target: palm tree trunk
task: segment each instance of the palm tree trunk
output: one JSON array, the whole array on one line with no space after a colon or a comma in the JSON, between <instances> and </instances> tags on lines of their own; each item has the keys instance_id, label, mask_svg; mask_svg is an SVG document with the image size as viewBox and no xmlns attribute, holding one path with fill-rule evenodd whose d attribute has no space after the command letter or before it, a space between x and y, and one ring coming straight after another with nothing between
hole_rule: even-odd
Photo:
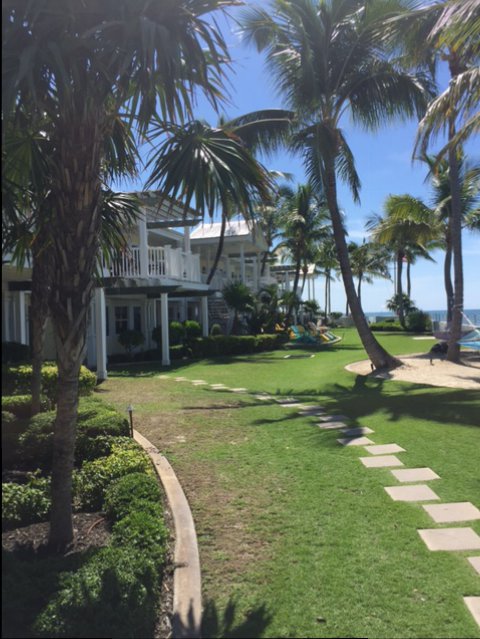
<instances>
[{"instance_id":1,"label":"palm tree trunk","mask_svg":"<svg viewBox=\"0 0 480 639\"><path fill-rule=\"evenodd\" d=\"M333 158L327 158L325 162L326 184L326 198L331 217L340 268L347 298L353 319L363 345L371 361L376 369L391 368L398 366L402 363L392 356L378 343L369 327L356 293L349 259L349 255L340 213L338 208L336 179Z\"/></svg>"},{"instance_id":2,"label":"palm tree trunk","mask_svg":"<svg viewBox=\"0 0 480 639\"><path fill-rule=\"evenodd\" d=\"M269 251L265 251L262 256L261 267L261 276L262 278L265 274L265 271L268 258L270 254Z\"/></svg>"},{"instance_id":3,"label":"palm tree trunk","mask_svg":"<svg viewBox=\"0 0 480 639\"><path fill-rule=\"evenodd\" d=\"M403 258L404 256L403 251L397 251L397 291L398 309L398 313L399 321L402 327L405 328L404 303L403 296L402 276L403 264Z\"/></svg>"},{"instance_id":4,"label":"palm tree trunk","mask_svg":"<svg viewBox=\"0 0 480 639\"><path fill-rule=\"evenodd\" d=\"M459 181L459 172L457 152L455 148L449 148L449 169L451 200L451 241L453 254L454 276L454 302L452 312L452 318L449 342L448 343L447 360L453 362L459 362L460 358L460 348L458 341L461 337L463 314L464 291L463 272L462 245L462 233L461 220L462 222L461 199ZM455 134L455 116L450 117L449 134L449 139L452 139Z\"/></svg>"},{"instance_id":5,"label":"palm tree trunk","mask_svg":"<svg viewBox=\"0 0 480 639\"><path fill-rule=\"evenodd\" d=\"M294 279L292 291L292 298L290 302L287 311L286 322L287 326L290 322L294 306L294 302L298 287L299 280L300 276L301 266L301 261L297 260Z\"/></svg>"},{"instance_id":6,"label":"palm tree trunk","mask_svg":"<svg viewBox=\"0 0 480 639\"><path fill-rule=\"evenodd\" d=\"M360 275L358 279L357 294L360 305L361 303L361 292L362 276Z\"/></svg>"},{"instance_id":7,"label":"palm tree trunk","mask_svg":"<svg viewBox=\"0 0 480 639\"><path fill-rule=\"evenodd\" d=\"M50 524L49 544L52 549L60 551L68 547L73 538L72 505L72 479L77 420L79 371L84 358L88 312L94 288L94 271L98 253L98 240L101 222L100 209L102 147L98 141L104 139L102 112L94 114L88 121L63 121L64 133L58 141L58 156L52 165L58 167L56 175L52 176L52 205L53 215L51 232L54 263L52 281L51 312L55 335L58 367L57 410L54 430L51 497L52 505Z\"/></svg>"},{"instance_id":8,"label":"palm tree trunk","mask_svg":"<svg viewBox=\"0 0 480 639\"><path fill-rule=\"evenodd\" d=\"M305 288L306 280L308 272L308 269L304 269L303 272L303 277L302 281L301 292L300 296L303 297L304 290Z\"/></svg>"},{"instance_id":9,"label":"palm tree trunk","mask_svg":"<svg viewBox=\"0 0 480 639\"><path fill-rule=\"evenodd\" d=\"M325 300L324 313L324 317L325 321L327 320L328 310L328 306L329 300L328 296L329 290L329 272L328 269L325 273Z\"/></svg>"},{"instance_id":10,"label":"palm tree trunk","mask_svg":"<svg viewBox=\"0 0 480 639\"><path fill-rule=\"evenodd\" d=\"M223 213L222 211L221 228L220 235L217 247L215 258L209 274L207 278L207 284L210 284L214 276L218 266L223 250L227 219L227 215L225 211Z\"/></svg>"},{"instance_id":11,"label":"palm tree trunk","mask_svg":"<svg viewBox=\"0 0 480 639\"><path fill-rule=\"evenodd\" d=\"M409 260L407 262L406 274L407 278L407 295L410 300L411 298L411 264Z\"/></svg>"},{"instance_id":12,"label":"palm tree trunk","mask_svg":"<svg viewBox=\"0 0 480 639\"><path fill-rule=\"evenodd\" d=\"M447 307L447 325L450 326L452 319L454 294L454 290L451 277L452 259L451 230L451 217L449 217L448 225L448 229L446 237L446 247L444 263L444 283L446 295Z\"/></svg>"}]
</instances>

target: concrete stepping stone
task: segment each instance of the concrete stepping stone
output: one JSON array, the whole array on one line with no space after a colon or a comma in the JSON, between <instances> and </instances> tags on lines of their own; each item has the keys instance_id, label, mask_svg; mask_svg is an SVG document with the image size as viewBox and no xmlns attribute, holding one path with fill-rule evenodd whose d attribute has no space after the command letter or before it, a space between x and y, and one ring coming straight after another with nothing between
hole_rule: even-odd
<instances>
[{"instance_id":1,"label":"concrete stepping stone","mask_svg":"<svg viewBox=\"0 0 480 639\"><path fill-rule=\"evenodd\" d=\"M207 383L205 382L194 382L196 381L192 382L192 384L195 386L199 386L204 385Z\"/></svg>"},{"instance_id":2,"label":"concrete stepping stone","mask_svg":"<svg viewBox=\"0 0 480 639\"><path fill-rule=\"evenodd\" d=\"M323 415L325 412L325 408L319 405L310 405L312 406L307 406L299 411L299 414L304 415ZM319 419L323 419L322 417Z\"/></svg>"},{"instance_id":3,"label":"concrete stepping stone","mask_svg":"<svg viewBox=\"0 0 480 639\"><path fill-rule=\"evenodd\" d=\"M291 408L301 408L305 406L304 404L297 402L291 402L289 403L279 403L281 407L286 409Z\"/></svg>"},{"instance_id":4,"label":"concrete stepping stone","mask_svg":"<svg viewBox=\"0 0 480 639\"><path fill-rule=\"evenodd\" d=\"M396 444L388 444L384 445L365 446L365 450L373 455L379 455L395 453L401 452L405 452L405 449Z\"/></svg>"},{"instance_id":5,"label":"concrete stepping stone","mask_svg":"<svg viewBox=\"0 0 480 639\"><path fill-rule=\"evenodd\" d=\"M173 379L177 382L186 381L190 381L187 378L183 377L176 377Z\"/></svg>"},{"instance_id":6,"label":"concrete stepping stone","mask_svg":"<svg viewBox=\"0 0 480 639\"><path fill-rule=\"evenodd\" d=\"M215 384L210 384L210 387L213 388L226 388L225 384L217 383Z\"/></svg>"},{"instance_id":7,"label":"concrete stepping stone","mask_svg":"<svg viewBox=\"0 0 480 639\"><path fill-rule=\"evenodd\" d=\"M245 388L232 388L230 389L232 392L239 393L243 393L247 392L247 389Z\"/></svg>"},{"instance_id":8,"label":"concrete stepping stone","mask_svg":"<svg viewBox=\"0 0 480 639\"><path fill-rule=\"evenodd\" d=\"M480 597L470 596L463 598L466 605L473 617L477 624L480 626Z\"/></svg>"},{"instance_id":9,"label":"concrete stepping stone","mask_svg":"<svg viewBox=\"0 0 480 639\"><path fill-rule=\"evenodd\" d=\"M198 379L194 379L196 380L192 380L192 383L197 384L204 384L208 383L204 380Z\"/></svg>"},{"instance_id":10,"label":"concrete stepping stone","mask_svg":"<svg viewBox=\"0 0 480 639\"><path fill-rule=\"evenodd\" d=\"M347 416L340 414L332 414L334 415L329 414L325 414L320 417L320 420L325 422L338 421L342 421L347 420L351 419Z\"/></svg>"},{"instance_id":11,"label":"concrete stepping stone","mask_svg":"<svg viewBox=\"0 0 480 639\"><path fill-rule=\"evenodd\" d=\"M418 485L401 486L385 487L384 489L394 501L398 501L413 502L437 500L441 498L427 485L418 484Z\"/></svg>"},{"instance_id":12,"label":"concrete stepping stone","mask_svg":"<svg viewBox=\"0 0 480 639\"><path fill-rule=\"evenodd\" d=\"M468 521L476 520L480 519L480 510L471 503L469 502L459 502L455 503L446 503L431 505L422 506L436 523L444 523Z\"/></svg>"},{"instance_id":13,"label":"concrete stepping stone","mask_svg":"<svg viewBox=\"0 0 480 639\"><path fill-rule=\"evenodd\" d=\"M356 437L364 435L372 434L374 431L371 429L367 427L357 427L353 428L349 427L347 427L341 432L347 437Z\"/></svg>"},{"instance_id":14,"label":"concrete stepping stone","mask_svg":"<svg viewBox=\"0 0 480 639\"><path fill-rule=\"evenodd\" d=\"M374 442L368 438L361 436L363 437L353 438L343 438L337 439L337 442L344 446L361 446L369 444L373 444Z\"/></svg>"},{"instance_id":15,"label":"concrete stepping stone","mask_svg":"<svg viewBox=\"0 0 480 639\"><path fill-rule=\"evenodd\" d=\"M403 466L403 462L393 455L388 455L386 456L379 456L361 457L359 458L363 465L370 468L376 468L400 466Z\"/></svg>"},{"instance_id":16,"label":"concrete stepping stone","mask_svg":"<svg viewBox=\"0 0 480 639\"><path fill-rule=\"evenodd\" d=\"M347 426L344 422L340 421L334 421L330 422L323 422L317 423L318 427L323 430L327 430L342 429L342 433L347 427Z\"/></svg>"},{"instance_id":17,"label":"concrete stepping stone","mask_svg":"<svg viewBox=\"0 0 480 639\"><path fill-rule=\"evenodd\" d=\"M434 471L427 467L425 468L403 469L390 471L397 480L401 482L410 482L427 481L440 478Z\"/></svg>"},{"instance_id":18,"label":"concrete stepping stone","mask_svg":"<svg viewBox=\"0 0 480 639\"><path fill-rule=\"evenodd\" d=\"M161 374L163 375L156 375L155 377L158 379L170 379L170 376L169 375L165 375Z\"/></svg>"},{"instance_id":19,"label":"concrete stepping stone","mask_svg":"<svg viewBox=\"0 0 480 639\"><path fill-rule=\"evenodd\" d=\"M275 398L275 400L278 404L282 405L289 404L297 404L299 403L297 399L292 397L286 397L282 398Z\"/></svg>"},{"instance_id":20,"label":"concrete stepping stone","mask_svg":"<svg viewBox=\"0 0 480 639\"><path fill-rule=\"evenodd\" d=\"M473 557L469 557L467 558L470 564L471 564L478 574L480 574L480 556L475 556Z\"/></svg>"},{"instance_id":21,"label":"concrete stepping stone","mask_svg":"<svg viewBox=\"0 0 480 639\"><path fill-rule=\"evenodd\" d=\"M273 396L269 395L257 394L258 395L254 395L254 398L259 400L262 401L270 401L274 399Z\"/></svg>"},{"instance_id":22,"label":"concrete stepping stone","mask_svg":"<svg viewBox=\"0 0 480 639\"><path fill-rule=\"evenodd\" d=\"M451 528L422 529L417 531L427 546L431 551L459 551L480 550L480 536L470 527L455 527Z\"/></svg>"}]
</instances>

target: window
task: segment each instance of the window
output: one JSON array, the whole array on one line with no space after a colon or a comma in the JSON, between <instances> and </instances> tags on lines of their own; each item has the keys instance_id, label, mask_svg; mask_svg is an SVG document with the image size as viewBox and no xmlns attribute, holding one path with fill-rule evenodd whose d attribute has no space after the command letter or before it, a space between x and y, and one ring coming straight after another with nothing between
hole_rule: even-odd
<instances>
[{"instance_id":1,"label":"window","mask_svg":"<svg viewBox=\"0 0 480 639\"><path fill-rule=\"evenodd\" d=\"M128 306L115 306L115 332L117 335L128 329Z\"/></svg>"},{"instance_id":2,"label":"window","mask_svg":"<svg viewBox=\"0 0 480 639\"><path fill-rule=\"evenodd\" d=\"M141 307L139 306L134 306L133 309L133 329L141 332L142 328L141 317Z\"/></svg>"}]
</instances>

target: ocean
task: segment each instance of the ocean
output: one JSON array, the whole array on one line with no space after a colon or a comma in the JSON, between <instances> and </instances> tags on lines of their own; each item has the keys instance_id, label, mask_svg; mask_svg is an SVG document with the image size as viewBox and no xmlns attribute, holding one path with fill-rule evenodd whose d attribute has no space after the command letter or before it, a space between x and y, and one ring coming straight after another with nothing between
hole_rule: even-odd
<instances>
[{"instance_id":1,"label":"ocean","mask_svg":"<svg viewBox=\"0 0 480 639\"><path fill-rule=\"evenodd\" d=\"M480 309L464 309L464 313L472 323L476 326L480 326ZM429 314L432 320L437 321L446 321L446 310L426 310L425 312ZM391 312L381 311L379 312L364 312L367 317L373 316L384 317L390 317L393 315Z\"/></svg>"}]
</instances>

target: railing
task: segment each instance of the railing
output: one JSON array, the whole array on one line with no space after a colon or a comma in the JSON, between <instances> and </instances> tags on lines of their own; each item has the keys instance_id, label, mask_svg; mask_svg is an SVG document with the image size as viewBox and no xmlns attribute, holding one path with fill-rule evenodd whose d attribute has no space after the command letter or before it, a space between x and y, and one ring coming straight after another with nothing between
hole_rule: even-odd
<instances>
[{"instance_id":1,"label":"railing","mask_svg":"<svg viewBox=\"0 0 480 639\"><path fill-rule=\"evenodd\" d=\"M131 248L108 265L103 261L103 272L105 276L128 278L138 278L142 277L167 278L196 282L201 282L200 269L200 259L199 255L186 252L179 248L175 249L167 245L163 247L148 247L147 255L143 265L140 248Z\"/></svg>"}]
</instances>

